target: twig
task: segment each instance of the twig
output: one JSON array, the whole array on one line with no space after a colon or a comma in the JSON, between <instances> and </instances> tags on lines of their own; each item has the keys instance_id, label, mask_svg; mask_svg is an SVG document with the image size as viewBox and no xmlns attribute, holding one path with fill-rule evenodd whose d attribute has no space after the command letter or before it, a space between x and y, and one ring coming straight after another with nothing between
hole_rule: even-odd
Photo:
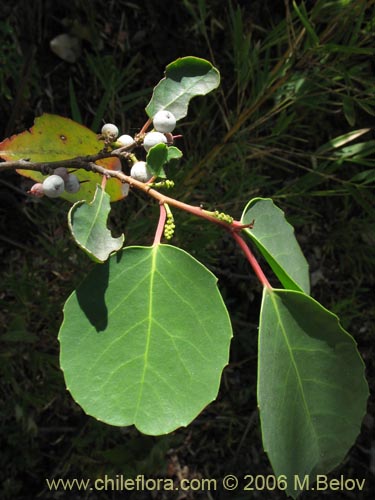
<instances>
[{"instance_id":1,"label":"twig","mask_svg":"<svg viewBox=\"0 0 375 500\"><path fill-rule=\"evenodd\" d=\"M121 171L108 169L94 162L106 158L117 158L129 154L125 152L121 154L113 152L101 152L94 155L83 156L70 159L52 162L33 162L26 160L22 160L0 163L0 169L22 169L44 171L53 170L58 167L79 168L94 172L103 175L103 190L105 187L106 180L111 177L119 179L122 183L126 183L158 201L160 208L160 214L159 221L155 235L154 244L159 244L160 242L166 219L166 210L164 205L166 204L204 219L217 225L230 232L237 243L244 253L261 283L268 288L272 288L254 256L244 241L238 233L244 229L253 227L254 221L248 224L242 224L241 221L233 220L229 217L225 220L210 213L200 207L191 205L165 195L156 190L148 183L144 183L133 178L125 174Z\"/></svg>"},{"instance_id":2,"label":"twig","mask_svg":"<svg viewBox=\"0 0 375 500\"><path fill-rule=\"evenodd\" d=\"M207 220L225 228L239 231L246 227L251 227L252 225L244 225L239 221L234 221L231 223L221 220L214 216L208 213L200 207L196 207L167 196L152 188L149 184L138 181L120 171L111 170L95 163L96 161L109 158L126 158L128 154L127 152L120 153L116 150L111 152L100 152L94 155L80 156L74 158L63 160L48 162L35 162L24 159L13 161L0 162L0 170L19 170L17 169L40 171L43 173L51 171L59 167L71 168L88 170L98 173L107 177L113 177L118 179L124 183L128 183L130 186L142 191L162 204L167 203L172 206L190 213L196 216Z\"/></svg>"},{"instance_id":3,"label":"twig","mask_svg":"<svg viewBox=\"0 0 375 500\"><path fill-rule=\"evenodd\" d=\"M27 159L23 159L15 161L10 161L0 162L0 170L15 170L19 169L26 170L43 171L53 170L60 167L86 169L89 164L105 158L118 158L124 156L113 152L101 152L94 155L80 156L70 159L47 162L34 162Z\"/></svg>"},{"instance_id":4,"label":"twig","mask_svg":"<svg viewBox=\"0 0 375 500\"><path fill-rule=\"evenodd\" d=\"M221 220L209 214L200 207L193 206L180 201L165 195L154 189L149 184L138 181L120 171L115 171L107 169L94 163L90 163L90 169L95 172L112 177L117 178L124 183L128 183L131 187L142 191L149 196L155 199L162 204L167 203L167 204L176 208L187 212L223 227L228 230L232 229L236 230L240 230L249 225L243 225L238 221L233 221L231 224Z\"/></svg>"}]
</instances>

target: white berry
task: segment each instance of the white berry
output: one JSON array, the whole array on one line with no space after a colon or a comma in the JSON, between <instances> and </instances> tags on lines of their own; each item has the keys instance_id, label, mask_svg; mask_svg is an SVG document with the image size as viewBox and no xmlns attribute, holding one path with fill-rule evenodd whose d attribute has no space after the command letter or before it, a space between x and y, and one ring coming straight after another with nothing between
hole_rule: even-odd
<instances>
[{"instance_id":1,"label":"white berry","mask_svg":"<svg viewBox=\"0 0 375 500\"><path fill-rule=\"evenodd\" d=\"M149 133L145 135L143 145L146 151L149 151L150 148L160 143L167 143L167 139L163 133L157 132L149 132Z\"/></svg>"},{"instance_id":2,"label":"white berry","mask_svg":"<svg viewBox=\"0 0 375 500\"><path fill-rule=\"evenodd\" d=\"M43 191L45 195L51 198L56 198L60 196L64 191L65 188L64 181L60 176L56 175L52 175L48 177L43 181Z\"/></svg>"},{"instance_id":3,"label":"white berry","mask_svg":"<svg viewBox=\"0 0 375 500\"><path fill-rule=\"evenodd\" d=\"M151 179L152 175L148 170L146 164L146 162L142 161L141 161L134 163L131 169L130 176L136 180L140 181L141 182L146 182Z\"/></svg>"},{"instance_id":4,"label":"white berry","mask_svg":"<svg viewBox=\"0 0 375 500\"><path fill-rule=\"evenodd\" d=\"M173 131L176 125L176 119L174 115L170 111L164 110L159 110L155 115L153 119L153 124L155 129L159 132L165 133L169 133Z\"/></svg>"},{"instance_id":5,"label":"white berry","mask_svg":"<svg viewBox=\"0 0 375 500\"><path fill-rule=\"evenodd\" d=\"M67 169L64 167L59 167L54 170L54 175L58 175L59 176L65 181L67 180L69 174Z\"/></svg>"},{"instance_id":6,"label":"white berry","mask_svg":"<svg viewBox=\"0 0 375 500\"><path fill-rule=\"evenodd\" d=\"M65 183L65 189L67 193L71 193L72 194L77 193L80 189L80 183L78 177L74 174L69 174L67 179Z\"/></svg>"},{"instance_id":7,"label":"white berry","mask_svg":"<svg viewBox=\"0 0 375 500\"><path fill-rule=\"evenodd\" d=\"M121 135L117 140L117 142L121 144L121 146L129 146L134 144L135 143L134 139L130 135L124 134L125 135Z\"/></svg>"},{"instance_id":8,"label":"white berry","mask_svg":"<svg viewBox=\"0 0 375 500\"><path fill-rule=\"evenodd\" d=\"M41 183L35 183L31 188L29 191L30 194L36 197L43 197L44 193L43 188L43 184Z\"/></svg>"},{"instance_id":9,"label":"white berry","mask_svg":"<svg viewBox=\"0 0 375 500\"><path fill-rule=\"evenodd\" d=\"M110 141L115 141L119 134L119 131L117 126L113 124L109 123L108 123L102 126L101 133L104 137L104 138L109 140Z\"/></svg>"}]
</instances>

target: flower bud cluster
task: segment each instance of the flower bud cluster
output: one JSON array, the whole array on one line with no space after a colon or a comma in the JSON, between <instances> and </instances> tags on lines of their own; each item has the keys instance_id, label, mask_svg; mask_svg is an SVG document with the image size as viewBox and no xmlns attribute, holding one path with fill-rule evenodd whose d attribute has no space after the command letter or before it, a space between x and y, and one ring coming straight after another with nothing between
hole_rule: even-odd
<instances>
[{"instance_id":1,"label":"flower bud cluster","mask_svg":"<svg viewBox=\"0 0 375 500\"><path fill-rule=\"evenodd\" d=\"M216 219L229 223L227 224L231 224L233 221L234 220L232 216L229 215L222 212L220 212L216 210L213 214Z\"/></svg>"},{"instance_id":2,"label":"flower bud cluster","mask_svg":"<svg viewBox=\"0 0 375 500\"><path fill-rule=\"evenodd\" d=\"M175 226L174 221L173 214L170 212L167 213L166 221L164 227L164 237L168 240L169 240L173 237L174 233Z\"/></svg>"}]
</instances>

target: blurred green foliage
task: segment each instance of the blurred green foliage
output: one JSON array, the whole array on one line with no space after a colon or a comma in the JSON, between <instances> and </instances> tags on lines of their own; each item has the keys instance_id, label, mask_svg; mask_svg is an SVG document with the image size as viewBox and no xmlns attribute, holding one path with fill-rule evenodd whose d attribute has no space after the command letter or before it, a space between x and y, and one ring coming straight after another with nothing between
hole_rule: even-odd
<instances>
[{"instance_id":1,"label":"blurred green foliage","mask_svg":"<svg viewBox=\"0 0 375 500\"><path fill-rule=\"evenodd\" d=\"M0 138L31 127L35 116L47 111L70 117L98 131L103 121L115 121L123 133L135 134L146 120L144 108L166 65L179 56L194 55L209 59L222 73L222 86L216 93L192 102L188 116L177 130L184 136L177 144L185 153L181 163L169 171L176 184L172 196L209 209L218 209L239 218L245 204L254 196L270 196L287 214L310 264L314 297L339 314L345 327L355 336L366 363L370 386L374 388L374 323L373 292L375 272L374 241L374 89L375 13L373 0L262 1L210 0L167 2L117 0L112 2L74 0L49 2L16 0L4 4L0 17L0 89ZM47 492L44 477L101 477L105 474L176 474L176 458L188 477L221 477L227 473L272 474L261 444L256 409L256 354L260 288L241 255L221 230L177 212L175 244L191 252L215 272L232 317L235 334L232 346L232 362L224 372L219 399L202 413L190 427L161 438L147 438L130 429L111 428L89 418L74 403L65 389L58 361L57 331L62 318L61 305L92 264L70 239L66 221L67 205L61 200L32 200L25 195L29 183L11 172L0 176L0 369L2 498L64 498L64 494ZM113 206L111 221L116 236L125 230L127 244L151 244L159 211L141 195L136 194ZM368 415L356 444L338 474L366 479L366 491L361 498L370 498L373 420ZM79 38L83 50L75 63L59 59L48 47L52 37L65 32ZM335 498L330 491L306 493L305 499ZM146 495L128 493L120 498L151 498ZM106 492L100 498L117 498L116 493ZM196 492L194 498L207 498L207 494ZM272 498L284 498L284 493L274 493Z\"/></svg>"}]
</instances>

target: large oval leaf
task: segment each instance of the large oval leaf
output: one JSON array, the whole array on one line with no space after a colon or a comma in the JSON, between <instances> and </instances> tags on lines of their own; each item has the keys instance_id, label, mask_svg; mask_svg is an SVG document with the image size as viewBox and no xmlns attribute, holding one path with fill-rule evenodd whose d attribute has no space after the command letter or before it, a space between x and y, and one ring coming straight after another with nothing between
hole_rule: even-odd
<instances>
[{"instance_id":1,"label":"large oval leaf","mask_svg":"<svg viewBox=\"0 0 375 500\"><path fill-rule=\"evenodd\" d=\"M364 375L364 364L357 350L354 340L341 326L337 317L307 295L294 291L265 289L262 304L259 338L258 371L258 396L264 449L268 454L276 476L286 475L288 487L287 493L296 498L303 484L313 486L317 474L326 474L342 461L359 433L362 420L366 411L368 388Z\"/></svg>"},{"instance_id":2,"label":"large oval leaf","mask_svg":"<svg viewBox=\"0 0 375 500\"><path fill-rule=\"evenodd\" d=\"M156 435L166 433L190 423L202 409L216 397L223 368L228 362L231 327L227 311L218 290L215 276L185 251L166 245L158 245L151 247L128 247L122 253L112 257L104 265L98 265L66 302L64 309L64 319L59 335L61 347L61 363L67 386L73 397L89 415L110 424L123 426L135 424L141 432Z\"/></svg>"},{"instance_id":3,"label":"large oval leaf","mask_svg":"<svg viewBox=\"0 0 375 500\"><path fill-rule=\"evenodd\" d=\"M112 237L111 232L107 227L107 220L111 209L110 204L110 196L98 185L94 197L91 203L83 201L76 202L69 211L68 216L68 222L72 235L79 246L96 262L104 262L109 256L113 252L120 250L124 242L124 234L116 238Z\"/></svg>"},{"instance_id":4,"label":"large oval leaf","mask_svg":"<svg viewBox=\"0 0 375 500\"><path fill-rule=\"evenodd\" d=\"M179 120L187 115L189 101L194 97L200 95L204 95L217 88L220 82L220 75L218 70L207 60L190 56L177 59L166 67L165 77L157 85L154 89L152 98L146 108L148 116L153 117L160 109L166 109L174 114L176 120Z\"/></svg>"},{"instance_id":5,"label":"large oval leaf","mask_svg":"<svg viewBox=\"0 0 375 500\"><path fill-rule=\"evenodd\" d=\"M0 157L9 161L24 159L36 162L48 162L64 160L79 156L92 155L103 149L104 141L99 141L97 135L86 127L67 118L50 114L45 114L36 118L32 128L6 139L0 143ZM77 194L64 193L61 197L71 202L82 200L91 201L96 190L96 186L101 180L101 175L83 170L75 172L80 181L85 181ZM107 181L106 189L113 202L123 198L122 184L119 180L112 178ZM18 173L39 182L46 178L40 172L28 170L18 169ZM118 158L100 160L97 163L109 169L119 169L119 162Z\"/></svg>"},{"instance_id":6,"label":"large oval leaf","mask_svg":"<svg viewBox=\"0 0 375 500\"><path fill-rule=\"evenodd\" d=\"M301 250L294 233L294 229L286 220L282 211L276 207L271 199L255 198L248 203L244 210L241 220L245 225L254 220L254 225L252 229L245 229L244 231L252 240L258 248L284 287L288 289L309 293L310 287L308 264Z\"/></svg>"}]
</instances>

